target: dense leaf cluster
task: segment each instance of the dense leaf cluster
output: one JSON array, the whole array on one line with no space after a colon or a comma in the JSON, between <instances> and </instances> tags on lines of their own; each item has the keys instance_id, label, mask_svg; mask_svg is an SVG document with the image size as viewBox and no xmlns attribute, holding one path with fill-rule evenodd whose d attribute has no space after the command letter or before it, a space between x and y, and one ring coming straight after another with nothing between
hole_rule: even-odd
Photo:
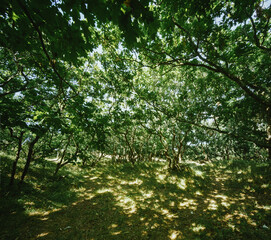
<instances>
[{"instance_id":1,"label":"dense leaf cluster","mask_svg":"<svg viewBox=\"0 0 271 240\"><path fill-rule=\"evenodd\" d=\"M3 0L0 9L0 101L1 149L6 152L16 153L11 180L12 185L17 163L21 157L27 160L21 179L23 181L31 162L55 157L58 162L56 173L64 165L76 162L93 165L107 154L115 161L130 161L133 165L138 161L157 159L167 159L171 168L177 168L182 160L190 158L204 160L228 158L271 159L271 84L270 80L271 66L270 3L263 1L203 0L200 5L197 1L108 0L83 1L21 0L8 1Z\"/></svg>"}]
</instances>

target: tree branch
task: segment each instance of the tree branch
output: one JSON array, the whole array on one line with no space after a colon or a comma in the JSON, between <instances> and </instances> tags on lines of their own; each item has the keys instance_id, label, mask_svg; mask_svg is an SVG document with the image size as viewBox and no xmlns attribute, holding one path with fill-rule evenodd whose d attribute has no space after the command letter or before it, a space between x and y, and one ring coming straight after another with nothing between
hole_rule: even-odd
<instances>
[{"instance_id":1,"label":"tree branch","mask_svg":"<svg viewBox=\"0 0 271 240\"><path fill-rule=\"evenodd\" d=\"M23 4L20 0L17 0L18 3L31 23L38 34L39 39L42 47L43 51L45 54L49 62L49 63L53 70L60 80L60 88L63 94L64 94L63 85L62 83L64 82L76 93L77 93L73 86L68 83L60 74L57 70L54 62L51 58L47 50L44 42L42 33L39 28L38 26L33 19L27 8Z\"/></svg>"},{"instance_id":2,"label":"tree branch","mask_svg":"<svg viewBox=\"0 0 271 240\"><path fill-rule=\"evenodd\" d=\"M253 31L253 35L256 46L261 49L267 51L271 51L271 48L268 48L260 44L259 38L258 38L257 34L257 30L255 24L255 23L252 17L251 16L249 17L252 25ZM268 21L269 23L269 18ZM262 44L264 41L263 39L263 41Z\"/></svg>"},{"instance_id":3,"label":"tree branch","mask_svg":"<svg viewBox=\"0 0 271 240\"><path fill-rule=\"evenodd\" d=\"M226 70L220 66L209 60L201 55L198 50L198 46L194 43L190 34L188 31L175 21L175 20L172 16L172 19L175 25L184 32L185 32L190 42L193 46L195 52L201 61L208 64L208 65L200 63L184 62L183 62L178 66L185 66L185 65L198 67L202 67L217 73L219 73L225 76L236 83L239 87L241 87L247 95L251 97L259 103L269 107L271 106L271 102L264 99L258 95L256 94L247 87L249 85L245 83L239 78L233 75ZM260 46L260 44L256 34L256 28L253 19L250 17L253 26L254 32L254 36L256 43L257 46L263 49L270 51L271 49Z\"/></svg>"},{"instance_id":4,"label":"tree branch","mask_svg":"<svg viewBox=\"0 0 271 240\"><path fill-rule=\"evenodd\" d=\"M179 119L180 118L176 119L180 122L189 124L195 126L205 129L217 132L224 134L225 134L232 137L236 139L242 139L248 142L251 142L255 144L260 147L264 148L268 148L268 144L267 143L263 143L257 142L256 141L244 136L240 136L233 133L229 132L228 131L219 129L215 127L212 127L197 123L188 121L187 120Z\"/></svg>"}]
</instances>

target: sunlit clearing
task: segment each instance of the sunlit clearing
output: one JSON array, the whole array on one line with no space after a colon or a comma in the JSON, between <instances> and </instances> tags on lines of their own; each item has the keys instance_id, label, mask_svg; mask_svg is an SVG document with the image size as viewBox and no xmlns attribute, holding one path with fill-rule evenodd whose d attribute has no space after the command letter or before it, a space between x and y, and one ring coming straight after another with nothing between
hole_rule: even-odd
<instances>
[{"instance_id":1,"label":"sunlit clearing","mask_svg":"<svg viewBox=\"0 0 271 240\"><path fill-rule=\"evenodd\" d=\"M246 222L252 226L256 227L257 225L257 223L253 220L255 219L250 218L246 212L244 211L238 211L236 210L232 213L234 214L227 214L224 218L224 220L228 222L228 226L234 230L236 229L236 226L230 221L234 218L239 219L246 219Z\"/></svg>"},{"instance_id":2,"label":"sunlit clearing","mask_svg":"<svg viewBox=\"0 0 271 240\"><path fill-rule=\"evenodd\" d=\"M98 189L97 193L100 194L108 192L113 192L112 189L108 188L103 188L99 190Z\"/></svg>"},{"instance_id":3,"label":"sunlit clearing","mask_svg":"<svg viewBox=\"0 0 271 240\"><path fill-rule=\"evenodd\" d=\"M129 209L128 213L131 214L138 212L137 211L136 205L134 204L129 207L127 208Z\"/></svg>"},{"instance_id":4,"label":"sunlit clearing","mask_svg":"<svg viewBox=\"0 0 271 240\"><path fill-rule=\"evenodd\" d=\"M199 224L193 223L192 226L192 231L197 232L203 231L205 228L206 227Z\"/></svg>"},{"instance_id":5,"label":"sunlit clearing","mask_svg":"<svg viewBox=\"0 0 271 240\"><path fill-rule=\"evenodd\" d=\"M119 184L123 185L127 185L128 183L128 181L123 180L119 182L121 183Z\"/></svg>"},{"instance_id":6,"label":"sunlit clearing","mask_svg":"<svg viewBox=\"0 0 271 240\"><path fill-rule=\"evenodd\" d=\"M197 166L203 165L197 161L189 160L188 160L185 162L189 164L193 164Z\"/></svg>"},{"instance_id":7,"label":"sunlit clearing","mask_svg":"<svg viewBox=\"0 0 271 240\"><path fill-rule=\"evenodd\" d=\"M256 204L256 208L261 209L267 210L271 210L271 205L259 205L257 202Z\"/></svg>"},{"instance_id":8,"label":"sunlit clearing","mask_svg":"<svg viewBox=\"0 0 271 240\"><path fill-rule=\"evenodd\" d=\"M179 207L184 208L190 208L192 210L196 210L197 203L192 199L190 199L184 198L182 202L179 203Z\"/></svg>"},{"instance_id":9,"label":"sunlit clearing","mask_svg":"<svg viewBox=\"0 0 271 240\"><path fill-rule=\"evenodd\" d=\"M215 198L220 198L224 200L227 200L228 197L225 195L215 195Z\"/></svg>"},{"instance_id":10,"label":"sunlit clearing","mask_svg":"<svg viewBox=\"0 0 271 240\"><path fill-rule=\"evenodd\" d=\"M48 235L49 233L47 231L46 233L42 233L38 235L37 234L37 238L43 237Z\"/></svg>"},{"instance_id":11,"label":"sunlit clearing","mask_svg":"<svg viewBox=\"0 0 271 240\"><path fill-rule=\"evenodd\" d=\"M240 200L246 200L247 196L246 194L242 193L240 193L239 201ZM254 188L252 191L251 189L251 192L255 192Z\"/></svg>"},{"instance_id":12,"label":"sunlit clearing","mask_svg":"<svg viewBox=\"0 0 271 240\"><path fill-rule=\"evenodd\" d=\"M224 201L220 204L223 206L227 208L230 207L230 203L229 203L225 201Z\"/></svg>"},{"instance_id":13,"label":"sunlit clearing","mask_svg":"<svg viewBox=\"0 0 271 240\"><path fill-rule=\"evenodd\" d=\"M175 183L179 180L178 177L174 176L170 176L169 179L169 180L171 183Z\"/></svg>"},{"instance_id":14,"label":"sunlit clearing","mask_svg":"<svg viewBox=\"0 0 271 240\"><path fill-rule=\"evenodd\" d=\"M132 181L128 182L128 185L140 185L144 182L142 180L138 179L134 180L136 181Z\"/></svg>"},{"instance_id":15,"label":"sunlit clearing","mask_svg":"<svg viewBox=\"0 0 271 240\"><path fill-rule=\"evenodd\" d=\"M30 216L44 216L48 215L52 213L60 210L60 208L55 208L49 211L45 211L42 209L27 209L26 213Z\"/></svg>"},{"instance_id":16,"label":"sunlit clearing","mask_svg":"<svg viewBox=\"0 0 271 240\"><path fill-rule=\"evenodd\" d=\"M25 205L32 206L36 205L35 204L34 202L25 202Z\"/></svg>"},{"instance_id":17,"label":"sunlit clearing","mask_svg":"<svg viewBox=\"0 0 271 240\"><path fill-rule=\"evenodd\" d=\"M169 213L168 209L161 209L162 214L167 215Z\"/></svg>"},{"instance_id":18,"label":"sunlit clearing","mask_svg":"<svg viewBox=\"0 0 271 240\"><path fill-rule=\"evenodd\" d=\"M84 187L80 187L74 190L76 192L85 192L86 190L86 188Z\"/></svg>"},{"instance_id":19,"label":"sunlit clearing","mask_svg":"<svg viewBox=\"0 0 271 240\"><path fill-rule=\"evenodd\" d=\"M117 235L121 234L121 231L116 231L118 232L113 232L112 235Z\"/></svg>"},{"instance_id":20,"label":"sunlit clearing","mask_svg":"<svg viewBox=\"0 0 271 240\"><path fill-rule=\"evenodd\" d=\"M196 176L198 176L202 177L203 176L203 172L198 170L196 170L194 171Z\"/></svg>"},{"instance_id":21,"label":"sunlit clearing","mask_svg":"<svg viewBox=\"0 0 271 240\"><path fill-rule=\"evenodd\" d=\"M161 213L166 216L164 217L170 220L172 220L172 219L177 217L176 214L174 214L170 213L168 209L161 209Z\"/></svg>"},{"instance_id":22,"label":"sunlit clearing","mask_svg":"<svg viewBox=\"0 0 271 240\"><path fill-rule=\"evenodd\" d=\"M186 180L185 179L181 179L178 185L179 188L183 190L186 189L187 185L186 184Z\"/></svg>"},{"instance_id":23,"label":"sunlit clearing","mask_svg":"<svg viewBox=\"0 0 271 240\"><path fill-rule=\"evenodd\" d=\"M162 182L165 180L166 176L165 174L159 174L157 178L158 178L158 183L160 179L161 183Z\"/></svg>"},{"instance_id":24,"label":"sunlit clearing","mask_svg":"<svg viewBox=\"0 0 271 240\"><path fill-rule=\"evenodd\" d=\"M178 231L172 231L172 232L169 237L171 240L174 240L178 237L179 233Z\"/></svg>"},{"instance_id":25,"label":"sunlit clearing","mask_svg":"<svg viewBox=\"0 0 271 240\"><path fill-rule=\"evenodd\" d=\"M230 203L228 201L228 197L224 195L218 195L220 194L216 195L215 194L215 198L221 199L221 205L225 207L229 207L230 205Z\"/></svg>"},{"instance_id":26,"label":"sunlit clearing","mask_svg":"<svg viewBox=\"0 0 271 240\"><path fill-rule=\"evenodd\" d=\"M149 191L140 191L142 195L145 199L147 198L151 198L153 196L154 192L151 190Z\"/></svg>"},{"instance_id":27,"label":"sunlit clearing","mask_svg":"<svg viewBox=\"0 0 271 240\"><path fill-rule=\"evenodd\" d=\"M95 177L90 178L89 175L85 175L84 178L88 178L90 180L94 180L99 178L95 176Z\"/></svg>"},{"instance_id":28,"label":"sunlit clearing","mask_svg":"<svg viewBox=\"0 0 271 240\"><path fill-rule=\"evenodd\" d=\"M109 229L113 229L119 226L116 224L111 224L113 225L109 226Z\"/></svg>"},{"instance_id":29,"label":"sunlit clearing","mask_svg":"<svg viewBox=\"0 0 271 240\"><path fill-rule=\"evenodd\" d=\"M135 201L130 198L126 196L120 196L117 198L118 204L116 204L126 210L128 210L128 213L135 213L137 210Z\"/></svg>"},{"instance_id":30,"label":"sunlit clearing","mask_svg":"<svg viewBox=\"0 0 271 240\"><path fill-rule=\"evenodd\" d=\"M218 206L216 202L217 201L211 200L209 200L209 203L208 210L217 210Z\"/></svg>"},{"instance_id":31,"label":"sunlit clearing","mask_svg":"<svg viewBox=\"0 0 271 240\"><path fill-rule=\"evenodd\" d=\"M234 225L231 223L226 224L229 225L227 226L233 230L235 230L235 225Z\"/></svg>"},{"instance_id":32,"label":"sunlit clearing","mask_svg":"<svg viewBox=\"0 0 271 240\"><path fill-rule=\"evenodd\" d=\"M155 229L159 228L160 224L156 223L155 223L149 228L151 229Z\"/></svg>"}]
</instances>

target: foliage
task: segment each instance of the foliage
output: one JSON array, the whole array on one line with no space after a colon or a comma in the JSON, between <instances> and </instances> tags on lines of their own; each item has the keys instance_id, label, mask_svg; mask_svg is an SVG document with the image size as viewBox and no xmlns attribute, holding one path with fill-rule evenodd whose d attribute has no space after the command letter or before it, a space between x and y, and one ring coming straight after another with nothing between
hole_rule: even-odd
<instances>
[{"instance_id":1,"label":"foliage","mask_svg":"<svg viewBox=\"0 0 271 240\"><path fill-rule=\"evenodd\" d=\"M0 147L4 154L1 158L3 194L16 194L11 204L18 205L22 219L32 213L23 210L21 203L36 202L29 192L35 189L35 193L51 203L60 202L59 208L70 205L80 191L73 184L81 184L85 178L77 172L80 165L83 175L94 179L99 176L103 180L96 180L91 191L98 199L92 202L99 205L104 198L94 194L102 183L118 184L126 189L117 179L137 178L147 182L143 189L150 192L163 191L166 206L171 196L176 203L178 196L172 196L185 177L194 194L202 188L206 199L213 198L222 205L216 210L217 218L208 210L201 222L191 226L198 233L183 232L185 238L220 239L235 236L262 238L267 236L264 230L254 229L255 222L266 225L270 222L260 222L261 210L247 218L234 217L234 223L238 228L227 226L223 200L212 195L210 188L220 191L229 198L231 191L240 190L253 200L255 196L249 189L263 195L267 193L266 187L271 157L270 18L270 1L225 0L199 1L143 0L45 1L3 0L0 7ZM142 224L136 219L136 223L145 238L157 238L151 225L160 223L148 221L148 233L144 233ZM112 208L118 205L113 193L106 193L105 200ZM163 185L159 179L165 170L159 163L165 161L170 170ZM139 201L139 193L133 188L131 192L121 189L135 201ZM170 220L164 218L164 214L152 209L152 213L165 221L161 226L166 228ZM192 160L204 166L191 168L186 163ZM220 174L226 178L214 181L220 186L205 184L211 182ZM152 200L143 195L142 199L154 203L159 198L156 193ZM208 207L200 196L196 204ZM177 236L176 229L162 237ZM221 220L217 233L213 227L218 220ZM119 224L128 221L122 213ZM192 192L180 192L188 199ZM232 184L235 189L225 190L227 184ZM201 231L203 223L210 236ZM252 230L245 236L244 227L248 227ZM143 203L140 214L144 214L145 207ZM229 180L229 172L235 175ZM220 180L226 180L223 188ZM16 191L21 188L22 192L17 195ZM76 231L74 237L82 236ZM258 163L266 165L256 168ZM245 181L252 181L249 187ZM52 188L58 188L54 195ZM237 211L235 207L226 210ZM100 164L105 158L106 165ZM150 179L144 175L148 171ZM248 170L243 174L245 166ZM223 221L219 215L225 216Z\"/></svg>"}]
</instances>

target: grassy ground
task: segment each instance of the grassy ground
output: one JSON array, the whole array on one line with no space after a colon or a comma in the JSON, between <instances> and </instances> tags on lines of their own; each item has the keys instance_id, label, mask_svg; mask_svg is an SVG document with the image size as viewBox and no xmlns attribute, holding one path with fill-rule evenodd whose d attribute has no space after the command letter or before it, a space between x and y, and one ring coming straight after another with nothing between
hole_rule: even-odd
<instances>
[{"instance_id":1,"label":"grassy ground","mask_svg":"<svg viewBox=\"0 0 271 240\"><path fill-rule=\"evenodd\" d=\"M115 165L109 164L101 164L93 169L81 169L75 166L61 170L60 175L67 177L53 181L52 176L54 163L49 162L44 165L31 166L31 170L25 184L19 189L15 189L11 192L6 192L3 188L0 203L0 239L50 239L55 240L68 239L72 240L77 239L152 239L156 240L163 239L254 239L271 239L271 176L264 165L242 162L221 162L198 165L192 162L187 164L191 167L192 172L182 173L175 173L169 172L163 163L146 163L139 164L134 167L128 164ZM1 157L2 167L1 183L3 187L7 181L5 170L10 167L9 159Z\"/></svg>"}]
</instances>

